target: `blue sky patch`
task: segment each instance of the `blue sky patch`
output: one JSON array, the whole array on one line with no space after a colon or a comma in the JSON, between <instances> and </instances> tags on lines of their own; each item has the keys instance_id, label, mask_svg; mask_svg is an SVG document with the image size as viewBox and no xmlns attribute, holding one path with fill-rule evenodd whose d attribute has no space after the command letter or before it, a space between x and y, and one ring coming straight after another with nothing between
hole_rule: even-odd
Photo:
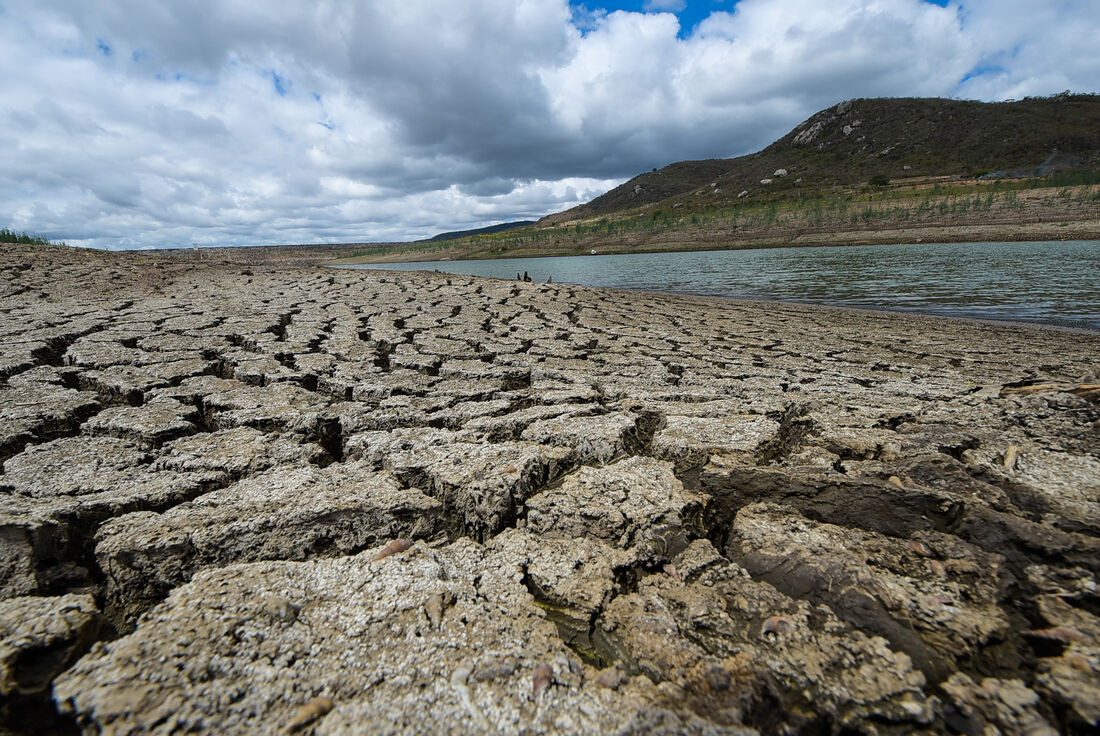
<instances>
[{"instance_id":1,"label":"blue sky patch","mask_svg":"<svg viewBox=\"0 0 1100 736\"><path fill-rule=\"evenodd\" d=\"M1004 74L1008 71L1004 66L993 64L983 64L976 67L964 76L961 81L964 83L978 77Z\"/></svg>"},{"instance_id":2,"label":"blue sky patch","mask_svg":"<svg viewBox=\"0 0 1100 736\"><path fill-rule=\"evenodd\" d=\"M285 97L289 92L291 85L290 81L284 77L280 76L276 71L271 70L266 73L270 74L275 92L281 97Z\"/></svg>"},{"instance_id":3,"label":"blue sky patch","mask_svg":"<svg viewBox=\"0 0 1100 736\"><path fill-rule=\"evenodd\" d=\"M680 37L684 38L690 35L697 25L714 12L732 12L741 0L596 0L592 2L571 2L570 6L573 11L575 24L583 30L589 30L589 23L593 14L601 15L600 11L613 12L617 10L648 13L671 12L678 17L680 24ZM950 0L924 0L925 2L945 8Z\"/></svg>"},{"instance_id":4,"label":"blue sky patch","mask_svg":"<svg viewBox=\"0 0 1100 736\"><path fill-rule=\"evenodd\" d=\"M111 56L113 52L111 46L102 39L97 39L97 43L96 45L99 51L105 56Z\"/></svg>"},{"instance_id":5,"label":"blue sky patch","mask_svg":"<svg viewBox=\"0 0 1100 736\"><path fill-rule=\"evenodd\" d=\"M680 24L680 37L687 37L698 23L716 11L730 12L737 4L738 0L617 0L610 2L596 2L570 3L575 22L580 21L582 30L587 30L588 20L593 14L602 15L600 11L611 12L619 10L631 12L645 12L649 13L672 12L678 17Z\"/></svg>"}]
</instances>

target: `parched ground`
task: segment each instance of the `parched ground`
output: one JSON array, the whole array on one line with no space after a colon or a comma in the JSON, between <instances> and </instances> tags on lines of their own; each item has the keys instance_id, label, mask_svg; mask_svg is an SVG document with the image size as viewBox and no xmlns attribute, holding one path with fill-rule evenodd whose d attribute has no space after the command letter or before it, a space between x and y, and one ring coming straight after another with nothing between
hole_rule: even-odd
<instances>
[{"instance_id":1,"label":"parched ground","mask_svg":"<svg viewBox=\"0 0 1100 736\"><path fill-rule=\"evenodd\" d=\"M1100 334L854 311L475 279L430 273L394 274L4 247L0 265L0 731L78 730L88 733L692 733L1086 733L1100 725L1100 386Z\"/></svg>"}]
</instances>

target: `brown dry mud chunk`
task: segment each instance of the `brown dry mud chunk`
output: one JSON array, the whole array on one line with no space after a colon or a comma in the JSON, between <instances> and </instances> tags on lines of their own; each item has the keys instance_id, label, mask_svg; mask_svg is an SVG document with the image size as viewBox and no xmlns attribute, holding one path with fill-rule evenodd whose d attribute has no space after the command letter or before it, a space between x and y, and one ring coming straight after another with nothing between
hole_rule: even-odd
<instances>
[{"instance_id":1,"label":"brown dry mud chunk","mask_svg":"<svg viewBox=\"0 0 1100 736\"><path fill-rule=\"evenodd\" d=\"M92 597L87 595L66 595L57 597L24 597L0 601L0 732L20 734L70 733L73 726L58 717L50 699L50 685L55 677L74 663L97 640L101 627L101 618Z\"/></svg>"},{"instance_id":2,"label":"brown dry mud chunk","mask_svg":"<svg viewBox=\"0 0 1100 736\"><path fill-rule=\"evenodd\" d=\"M29 442L46 440L59 435L74 433L85 419L100 408L101 402L95 394L68 389L57 385L34 383L24 383L16 385L0 385L0 463L17 453Z\"/></svg>"},{"instance_id":3,"label":"brown dry mud chunk","mask_svg":"<svg viewBox=\"0 0 1100 736\"><path fill-rule=\"evenodd\" d=\"M828 457L821 458L823 465L804 465L809 447L777 464L758 465L741 458L719 454L711 456L700 472L700 489L712 496L714 522L724 528L739 508L755 502L770 501L790 506L808 517L847 527L856 527L903 538L922 531L949 532L985 551L1004 555L1016 565L1024 568L1037 560L1100 569L1100 540L1088 534L1065 531L1048 518L1033 520L1034 515L1018 508L1006 490L971 474L965 465L947 454L920 454L892 463L873 462L846 474L829 467Z\"/></svg>"},{"instance_id":4,"label":"brown dry mud chunk","mask_svg":"<svg viewBox=\"0 0 1100 736\"><path fill-rule=\"evenodd\" d=\"M392 472L406 484L420 487L443 502L448 510L451 532L481 538L499 531L521 513L525 502L533 494L560 477L575 465L575 452L569 449L526 442L477 443L468 432L425 429L362 433L349 439L347 451L350 458L361 457L375 466Z\"/></svg>"},{"instance_id":5,"label":"brown dry mud chunk","mask_svg":"<svg viewBox=\"0 0 1100 736\"><path fill-rule=\"evenodd\" d=\"M96 639L101 623L99 612L92 597L87 595L66 595L58 597L23 597L0 601L0 695L32 694L45 690L53 679L83 654Z\"/></svg>"},{"instance_id":6,"label":"brown dry mud chunk","mask_svg":"<svg viewBox=\"0 0 1100 736\"><path fill-rule=\"evenodd\" d=\"M592 537L623 549L637 548L640 558L653 562L667 560L686 547L692 539L703 535L702 519L707 497L687 490L673 473L673 464L643 457L633 457L599 468L584 467L566 478L560 486L540 493L527 502L527 527L532 534L569 538Z\"/></svg>"},{"instance_id":7,"label":"brown dry mud chunk","mask_svg":"<svg viewBox=\"0 0 1100 736\"><path fill-rule=\"evenodd\" d=\"M180 503L222 483L225 474L215 471L185 473L153 470L151 455L130 442L112 438L78 437L52 441L36 446L6 461L0 480L0 578L0 597L48 593L91 584L91 539L98 524L114 515L145 509L162 509Z\"/></svg>"},{"instance_id":8,"label":"brown dry mud chunk","mask_svg":"<svg viewBox=\"0 0 1100 736\"><path fill-rule=\"evenodd\" d=\"M108 436L131 439L147 447L157 446L175 438L195 433L199 429L194 422L198 419L198 413L194 407L187 406L171 398L158 398L136 407L112 407L102 411L83 425L82 432L87 435Z\"/></svg>"},{"instance_id":9,"label":"brown dry mud chunk","mask_svg":"<svg viewBox=\"0 0 1100 736\"><path fill-rule=\"evenodd\" d=\"M203 407L212 414L211 423L221 429L245 426L268 431L276 430L315 434L322 419L322 413L329 402L320 395L291 383L277 383L264 386L234 386L225 390L213 392L203 396Z\"/></svg>"},{"instance_id":10,"label":"brown dry mud chunk","mask_svg":"<svg viewBox=\"0 0 1100 736\"><path fill-rule=\"evenodd\" d=\"M637 733L652 725L655 733L744 734L744 729L724 729L684 713L646 678L634 678L615 691L599 686L583 663L565 646L523 586L521 561L503 551L492 555L471 541L460 541L436 551L419 543L406 551L372 563L373 550L354 557L303 562L261 562L201 572L150 613L134 633L94 649L55 683L54 700L86 730L110 729L116 733L166 733L184 730L237 734L284 729L313 698L329 698L334 706L312 725L317 734L360 733L366 722L376 732L459 733L482 732ZM448 601L436 627L425 614L425 603L437 595ZM539 668L553 673L536 699L531 683Z\"/></svg>"},{"instance_id":11,"label":"brown dry mud chunk","mask_svg":"<svg viewBox=\"0 0 1100 736\"><path fill-rule=\"evenodd\" d=\"M297 559L353 553L393 537L432 537L442 526L442 504L415 490L402 488L391 476L356 464L337 464L323 470L310 466L271 470L160 513L142 512L124 515L103 525L97 535L96 557L107 578L107 597L113 613L128 624L175 586L187 581L195 571L204 567L267 559Z\"/></svg>"},{"instance_id":12,"label":"brown dry mud chunk","mask_svg":"<svg viewBox=\"0 0 1100 736\"><path fill-rule=\"evenodd\" d=\"M619 457L640 451L642 442L641 435L640 418L630 413L617 412L594 416L565 416L535 421L522 432L521 437L526 440L574 448L581 463L604 465Z\"/></svg>"},{"instance_id":13,"label":"brown dry mud chunk","mask_svg":"<svg viewBox=\"0 0 1100 736\"><path fill-rule=\"evenodd\" d=\"M753 504L738 511L729 542L729 555L743 564L754 577L767 581L788 595L828 605L836 614L858 628L887 638L897 650L906 652L934 683L947 678L962 662L981 661L983 650L1001 642L1009 632L1008 618L998 604L1002 557L983 552L949 535L923 531L909 541L875 533L811 521L791 508L772 504Z\"/></svg>"},{"instance_id":14,"label":"brown dry mud chunk","mask_svg":"<svg viewBox=\"0 0 1100 736\"><path fill-rule=\"evenodd\" d=\"M223 477L216 471L185 473L168 470L156 470L153 466L154 456L132 443L121 439L101 437L73 437L37 445L4 462L4 474L0 478L0 488L18 496L43 500L43 507L48 508L50 501L90 513L98 509L117 510L136 505L149 508L162 507L186 500L204 486Z\"/></svg>"},{"instance_id":15,"label":"brown dry mud chunk","mask_svg":"<svg viewBox=\"0 0 1100 736\"><path fill-rule=\"evenodd\" d=\"M200 434L176 440L165 445L165 452L154 462L155 468L188 472L218 472L235 479L281 465L318 464L326 454L322 447L313 443L297 443L294 436L266 434L250 427L239 427L227 430Z\"/></svg>"},{"instance_id":16,"label":"brown dry mud chunk","mask_svg":"<svg viewBox=\"0 0 1100 736\"><path fill-rule=\"evenodd\" d=\"M1058 732L1040 711L1039 695L1018 680L1002 680L987 678L978 684L965 674L957 673L942 685L948 699L945 710L945 722L950 729L958 733L1000 733L1006 736L1055 736Z\"/></svg>"},{"instance_id":17,"label":"brown dry mud chunk","mask_svg":"<svg viewBox=\"0 0 1100 736\"><path fill-rule=\"evenodd\" d=\"M780 426L775 420L757 415L726 415L721 417L701 416L668 416L664 424L653 438L653 453L656 457L674 462L679 470L700 464L709 454L718 453L730 454L752 460L758 448L775 438Z\"/></svg>"},{"instance_id":18,"label":"brown dry mud chunk","mask_svg":"<svg viewBox=\"0 0 1100 736\"><path fill-rule=\"evenodd\" d=\"M513 401L507 398L501 398L488 401L461 401L457 403L446 401L444 406L425 416L425 420L429 425L457 429L472 420L503 415L509 412L513 406Z\"/></svg>"},{"instance_id":19,"label":"brown dry mud chunk","mask_svg":"<svg viewBox=\"0 0 1100 736\"><path fill-rule=\"evenodd\" d=\"M78 383L81 388L94 390L106 396L111 400L135 404L141 403L146 396L159 389L165 389L185 379L201 376L210 372L215 367L212 362L197 358L187 359L143 365L133 365L123 364L109 366L99 370L86 370L79 372Z\"/></svg>"},{"instance_id":20,"label":"brown dry mud chunk","mask_svg":"<svg viewBox=\"0 0 1100 736\"><path fill-rule=\"evenodd\" d=\"M968 459L989 476L1012 488L1014 494L1021 502L1042 510L1043 515L1064 529L1089 532L1094 535L1100 533L1100 451L1093 456L1051 451L1024 440L1017 444L1001 439L999 446L971 451ZM1010 459L1006 467L1006 458Z\"/></svg>"},{"instance_id":21,"label":"brown dry mud chunk","mask_svg":"<svg viewBox=\"0 0 1100 736\"><path fill-rule=\"evenodd\" d=\"M541 421L557 418L590 416L598 412L598 406L590 404L578 404L566 403L551 405L538 405L510 412L502 416L477 419L467 423L463 428L467 432L477 435L485 441L517 440L526 428Z\"/></svg>"},{"instance_id":22,"label":"brown dry mud chunk","mask_svg":"<svg viewBox=\"0 0 1100 736\"><path fill-rule=\"evenodd\" d=\"M1072 602L1085 603L1089 597L1061 594L1042 595L1039 599L1039 611L1044 627L1024 633L1044 656L1039 661L1035 689L1067 710L1066 723L1070 728L1082 731L1100 726L1100 618Z\"/></svg>"},{"instance_id":23,"label":"brown dry mud chunk","mask_svg":"<svg viewBox=\"0 0 1100 736\"><path fill-rule=\"evenodd\" d=\"M120 439L78 437L57 440L30 448L4 463L4 475L1 483L20 495L42 498L91 495L141 483L145 479L147 467L153 457L132 443Z\"/></svg>"},{"instance_id":24,"label":"brown dry mud chunk","mask_svg":"<svg viewBox=\"0 0 1100 736\"><path fill-rule=\"evenodd\" d=\"M523 560L523 582L534 597L536 603L557 626L559 633L567 644L590 663L600 663L600 656L590 638L597 616L613 598L633 584L639 562L635 550L622 550L592 538L565 539L540 537L518 530L507 530L494 538L488 546Z\"/></svg>"},{"instance_id":25,"label":"brown dry mud chunk","mask_svg":"<svg viewBox=\"0 0 1100 736\"><path fill-rule=\"evenodd\" d=\"M869 637L837 620L827 608L789 598L766 583L751 580L747 572L721 558L707 541L696 541L672 563L678 575L656 574L641 579L636 593L616 597L599 618L595 631L596 649L631 672L672 684L687 705L714 718L738 721L775 733L811 728L906 732L932 724L935 703L924 694L925 677L912 667L909 657L894 650L881 637Z\"/></svg>"}]
</instances>

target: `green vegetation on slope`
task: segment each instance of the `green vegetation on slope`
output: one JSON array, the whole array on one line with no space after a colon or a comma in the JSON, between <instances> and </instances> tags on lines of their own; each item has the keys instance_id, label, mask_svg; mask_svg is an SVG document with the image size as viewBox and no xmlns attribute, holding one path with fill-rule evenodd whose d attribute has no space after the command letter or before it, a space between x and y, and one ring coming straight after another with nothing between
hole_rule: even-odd
<instances>
[{"instance_id":1,"label":"green vegetation on slope","mask_svg":"<svg viewBox=\"0 0 1100 736\"><path fill-rule=\"evenodd\" d=\"M483 258L574 253L757 247L814 242L897 242L897 238L1015 239L1072 236L1100 238L1100 99L1100 95L1063 95L998 104L938 99L852 99L816 114L761 152L737 158L679 162L641 175L586 204L545 218L531 226L495 233L480 233L445 242L390 245L357 252L356 257L379 259Z\"/></svg>"},{"instance_id":2,"label":"green vegetation on slope","mask_svg":"<svg viewBox=\"0 0 1100 736\"><path fill-rule=\"evenodd\" d=\"M640 175L584 205L547 217L545 221L569 221L689 197L704 196L718 206L744 196L759 197L775 191L856 186L878 177L895 181L908 178L990 176L994 178L1039 177L1081 169L1100 170L1100 95L1063 95L1047 98L1032 98L1017 102L991 103L938 99L863 99L844 102L810 117L785 136L758 153L736 158L680 162Z\"/></svg>"},{"instance_id":3,"label":"green vegetation on slope","mask_svg":"<svg viewBox=\"0 0 1100 736\"><path fill-rule=\"evenodd\" d=\"M864 233L863 240L874 240L876 231L933 229L948 227L976 228L1045 222L1050 229L1063 222L1087 220L1100 224L1100 174L1090 177L1094 185L1065 185L1062 176L1030 181L950 182L917 187L864 187L834 194L807 190L794 195L776 195L761 201L743 201L720 207L654 206L566 223L550 223L535 227L444 242L399 244L355 252L354 257L397 256L408 259L509 257L515 255L550 255L586 252L591 249L607 252L676 249L757 247L791 243L797 244L839 233Z\"/></svg>"},{"instance_id":4,"label":"green vegetation on slope","mask_svg":"<svg viewBox=\"0 0 1100 736\"><path fill-rule=\"evenodd\" d=\"M514 221L470 230L447 232L438 234L425 240L428 242L434 242L459 239L460 238L484 234L489 234L526 227L535 224L535 221Z\"/></svg>"},{"instance_id":5,"label":"green vegetation on slope","mask_svg":"<svg viewBox=\"0 0 1100 736\"><path fill-rule=\"evenodd\" d=\"M17 232L6 227L0 229L0 243L9 243L39 245L50 245L51 241L44 237L36 235L32 235L25 232Z\"/></svg>"}]
</instances>

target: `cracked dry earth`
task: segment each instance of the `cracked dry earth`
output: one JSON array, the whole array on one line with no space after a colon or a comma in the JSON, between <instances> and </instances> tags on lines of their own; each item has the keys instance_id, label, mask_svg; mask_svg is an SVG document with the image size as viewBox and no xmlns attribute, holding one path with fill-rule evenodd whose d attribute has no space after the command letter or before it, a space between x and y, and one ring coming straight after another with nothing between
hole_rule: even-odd
<instances>
[{"instance_id":1,"label":"cracked dry earth","mask_svg":"<svg viewBox=\"0 0 1100 736\"><path fill-rule=\"evenodd\" d=\"M11 248L0 265L0 692L3 730L102 733L643 733L692 734L1087 733L1100 725L1100 546L1099 335L886 314L419 274L220 264Z\"/></svg>"}]
</instances>

